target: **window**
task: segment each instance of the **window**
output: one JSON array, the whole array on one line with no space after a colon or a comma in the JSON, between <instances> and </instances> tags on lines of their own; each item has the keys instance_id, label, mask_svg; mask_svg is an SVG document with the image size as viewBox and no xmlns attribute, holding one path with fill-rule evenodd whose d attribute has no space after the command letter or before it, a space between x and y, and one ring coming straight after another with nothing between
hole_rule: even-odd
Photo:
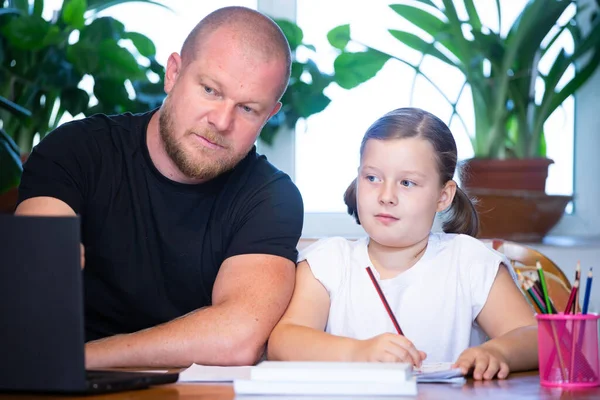
<instances>
[{"instance_id":1,"label":"window","mask_svg":"<svg viewBox=\"0 0 600 400\"><path fill-rule=\"evenodd\" d=\"M346 213L342 198L345 189L352 179L358 165L358 150L362 136L370 123L387 111L410 104L410 83L413 73L398 63L388 62L382 71L372 80L350 91L331 85L326 93L334 100L325 111L298 124L296 132L281 132L272 148L259 144L259 151L267 155L270 161L293 177L303 194L306 211L304 236L311 237L334 235L356 236L364 233ZM320 67L331 70L335 54L326 41L326 32L341 23L350 23L357 38L374 47L388 51L400 45L385 30L402 22L387 6L394 0L372 0L366 3L340 0L214 0L210 2L177 0L163 0L174 12L137 2L115 6L102 14L113 16L123 22L127 29L145 34L156 43L158 61L165 65L170 52L179 51L185 37L200 18L217 8L229 5L241 5L257 9L269 15L296 20L302 28L307 42L314 44L319 51L317 58ZM594 130L600 123L600 114L594 110L600 99L592 88L600 86L600 72L578 95L577 104L571 99L553 115L547 124L548 156L554 160L547 186L548 192L556 194L576 193L574 214L563 218L553 233L573 235L600 235L600 218L597 212L597 201L600 197L600 184L595 176L600 172L600 158L596 154L600 147L600 137ZM450 114L449 107L438 93L423 80L418 80L412 105L420 106L447 120ZM467 130L454 120L450 127L455 134L461 159L472 155L467 131L472 130L472 116L465 115ZM426 67L437 71L435 81L448 95L456 94L457 73L448 67L443 70L432 62ZM526 0L502 0L504 23L511 22L522 8ZM484 13L485 8L493 10L494 0L476 0L476 5L489 21L495 20L495 16ZM63 0L46 0L44 16L48 18ZM465 101L471 101L467 93L462 96ZM593 6L593 1L580 0ZM460 105L468 110L468 103Z\"/></svg>"}]
</instances>

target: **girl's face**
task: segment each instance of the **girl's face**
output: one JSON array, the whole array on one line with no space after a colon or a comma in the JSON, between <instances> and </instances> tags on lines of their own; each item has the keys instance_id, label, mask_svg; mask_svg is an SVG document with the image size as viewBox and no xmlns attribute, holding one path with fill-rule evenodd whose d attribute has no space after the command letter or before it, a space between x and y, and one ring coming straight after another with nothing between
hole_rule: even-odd
<instances>
[{"instance_id":1,"label":"girl's face","mask_svg":"<svg viewBox=\"0 0 600 400\"><path fill-rule=\"evenodd\" d=\"M357 211L362 226L372 239L383 246L398 247L408 247L423 240L429 235L436 212L444 210L451 204L455 191L455 185L452 180L442 187L433 146L428 141L420 138L402 138L404 139L381 140L372 139L367 141L363 153L357 181Z\"/></svg>"}]
</instances>

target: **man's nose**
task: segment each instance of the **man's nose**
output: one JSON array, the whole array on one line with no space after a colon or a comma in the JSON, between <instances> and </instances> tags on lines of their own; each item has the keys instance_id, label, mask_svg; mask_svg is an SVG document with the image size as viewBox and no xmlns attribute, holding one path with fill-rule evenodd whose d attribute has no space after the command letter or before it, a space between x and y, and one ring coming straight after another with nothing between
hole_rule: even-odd
<instances>
[{"instance_id":1,"label":"man's nose","mask_svg":"<svg viewBox=\"0 0 600 400\"><path fill-rule=\"evenodd\" d=\"M221 101L216 103L214 107L208 115L208 122L215 127L217 131L222 132L229 130L233 122L234 116L235 106L229 102L225 101Z\"/></svg>"}]
</instances>

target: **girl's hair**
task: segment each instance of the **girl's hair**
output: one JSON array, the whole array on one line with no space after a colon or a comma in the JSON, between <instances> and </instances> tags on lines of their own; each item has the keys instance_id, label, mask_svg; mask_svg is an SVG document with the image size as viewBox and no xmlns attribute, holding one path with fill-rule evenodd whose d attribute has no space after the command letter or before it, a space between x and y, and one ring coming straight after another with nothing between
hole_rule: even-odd
<instances>
[{"instance_id":1,"label":"girl's hair","mask_svg":"<svg viewBox=\"0 0 600 400\"><path fill-rule=\"evenodd\" d=\"M372 140L388 140L418 137L428 141L434 148L442 186L453 179L457 162L457 148L452 134L447 125L434 115L418 108L399 108L386 114L370 126L366 132L361 143L360 152L361 160L367 141ZM479 227L479 220L477 212L473 203L463 190L458 187L448 212L449 216L442 226L444 233L461 233L476 237ZM353 216L360 225L357 209L356 190L356 177L345 191L344 198L349 214Z\"/></svg>"}]
</instances>

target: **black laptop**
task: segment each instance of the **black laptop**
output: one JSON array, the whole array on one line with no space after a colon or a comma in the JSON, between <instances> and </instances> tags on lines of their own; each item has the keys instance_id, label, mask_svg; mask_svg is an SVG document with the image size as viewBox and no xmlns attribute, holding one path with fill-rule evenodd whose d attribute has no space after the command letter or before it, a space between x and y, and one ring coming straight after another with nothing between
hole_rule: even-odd
<instances>
[{"instance_id":1,"label":"black laptop","mask_svg":"<svg viewBox=\"0 0 600 400\"><path fill-rule=\"evenodd\" d=\"M0 214L0 392L54 392L78 394L120 391L146 388L152 385L172 383L178 380L178 373L154 373L119 371L86 371L84 356L84 324L82 274L80 266L80 222L78 217L21 217Z\"/></svg>"}]
</instances>

